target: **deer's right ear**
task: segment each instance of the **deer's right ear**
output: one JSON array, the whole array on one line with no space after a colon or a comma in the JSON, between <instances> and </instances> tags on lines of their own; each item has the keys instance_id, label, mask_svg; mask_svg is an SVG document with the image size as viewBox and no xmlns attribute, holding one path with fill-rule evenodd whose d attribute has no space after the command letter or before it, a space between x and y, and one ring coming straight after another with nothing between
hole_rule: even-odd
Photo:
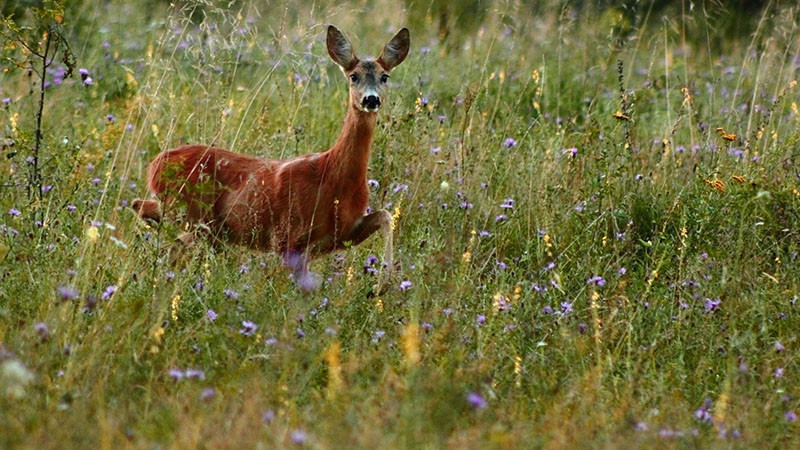
<instances>
[{"instance_id":1,"label":"deer's right ear","mask_svg":"<svg viewBox=\"0 0 800 450\"><path fill-rule=\"evenodd\" d=\"M358 60L353 51L352 46L345 36L337 28L330 24L327 31L327 38L326 40L328 53L334 62L335 62L346 71L351 70L357 64Z\"/></svg>"}]
</instances>

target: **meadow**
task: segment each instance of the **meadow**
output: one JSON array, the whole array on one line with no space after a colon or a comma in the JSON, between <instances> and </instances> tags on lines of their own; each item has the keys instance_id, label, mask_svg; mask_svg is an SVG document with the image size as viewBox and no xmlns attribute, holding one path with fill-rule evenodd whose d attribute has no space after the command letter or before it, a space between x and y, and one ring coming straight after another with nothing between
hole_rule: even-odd
<instances>
[{"instance_id":1,"label":"meadow","mask_svg":"<svg viewBox=\"0 0 800 450\"><path fill-rule=\"evenodd\" d=\"M466 1L423 4L383 0L296 2L292 1L62 1L37 19L25 5L2 10L22 26L48 23L65 38L42 84L31 52L15 38L32 34L6 27L0 37L0 448L642 448L800 448L798 366L800 271L800 127L800 34L797 5L777 0L744 15L718 2L628 2L629 6L591 6L591 2ZM320 291L306 294L295 287L277 255L204 242L175 259L176 220L154 226L138 219L129 202L146 194L146 165L160 150L202 142L261 157L284 158L327 149L337 137L346 111L347 82L325 49L325 29L330 22L346 33L359 55L378 55L383 44L404 25L411 31L411 53L393 73L373 141L369 172L371 207L393 212L398 275L384 295L373 292L383 243L378 233L363 244L312 262L325 281ZM47 36L41 34L28 46L41 52ZM41 134L37 153L37 113L42 97Z\"/></svg>"}]
</instances>

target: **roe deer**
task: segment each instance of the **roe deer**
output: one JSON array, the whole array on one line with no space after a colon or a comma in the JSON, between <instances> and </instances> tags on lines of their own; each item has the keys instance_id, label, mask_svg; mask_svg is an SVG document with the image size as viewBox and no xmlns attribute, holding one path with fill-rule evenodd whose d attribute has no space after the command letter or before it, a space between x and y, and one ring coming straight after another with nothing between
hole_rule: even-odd
<instances>
[{"instance_id":1,"label":"roe deer","mask_svg":"<svg viewBox=\"0 0 800 450\"><path fill-rule=\"evenodd\" d=\"M333 25L327 28L327 49L330 56L341 68L350 85L347 112L342 129L333 146L327 151L305 155L286 160L262 159L204 145L188 145L160 153L149 165L147 179L149 189L158 199L136 199L132 205L142 219L161 221L163 202L166 206L179 202L185 204L188 223L201 225L228 241L265 251L275 251L283 255L284 264L293 271L295 283L304 291L317 290L320 284L320 276L308 270L308 262L313 257L360 243L380 228L385 243L384 268L379 276L378 289L383 291L388 276L393 270L393 217L384 209L365 215L369 194L366 177L371 141L390 71L406 59L410 44L409 31L404 27L385 45L378 59L359 59L347 38ZM183 234L180 240L191 241L191 235Z\"/></svg>"}]
</instances>

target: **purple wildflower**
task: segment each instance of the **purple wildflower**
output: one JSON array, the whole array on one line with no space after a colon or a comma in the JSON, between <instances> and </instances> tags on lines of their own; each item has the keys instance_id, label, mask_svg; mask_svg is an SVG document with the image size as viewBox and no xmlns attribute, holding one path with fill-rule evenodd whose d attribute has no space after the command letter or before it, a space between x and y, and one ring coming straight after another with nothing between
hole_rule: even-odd
<instances>
[{"instance_id":1,"label":"purple wildflower","mask_svg":"<svg viewBox=\"0 0 800 450\"><path fill-rule=\"evenodd\" d=\"M169 377L174 381L179 381L183 379L184 377L184 372L178 369L170 369L168 372Z\"/></svg>"},{"instance_id":2,"label":"purple wildflower","mask_svg":"<svg viewBox=\"0 0 800 450\"><path fill-rule=\"evenodd\" d=\"M184 373L185 377L188 379L205 380L205 374L203 370L197 369L187 369Z\"/></svg>"},{"instance_id":3,"label":"purple wildflower","mask_svg":"<svg viewBox=\"0 0 800 450\"><path fill-rule=\"evenodd\" d=\"M258 327L255 323L248 321L242 321L241 323L243 328L240 330L240 334L244 336L249 337L254 335Z\"/></svg>"},{"instance_id":4,"label":"purple wildflower","mask_svg":"<svg viewBox=\"0 0 800 450\"><path fill-rule=\"evenodd\" d=\"M407 280L405 280L401 282L399 287L401 291L406 291L412 286L412 282Z\"/></svg>"},{"instance_id":5,"label":"purple wildflower","mask_svg":"<svg viewBox=\"0 0 800 450\"><path fill-rule=\"evenodd\" d=\"M211 387L206 387L208 388L203 389L200 395L200 399L203 401L208 402L212 400L216 397L216 393L215 389Z\"/></svg>"},{"instance_id":6,"label":"purple wildflower","mask_svg":"<svg viewBox=\"0 0 800 450\"><path fill-rule=\"evenodd\" d=\"M599 276L600 275L596 275L591 277L587 280L588 285L589 284L593 284L599 287L605 286L606 282L603 277Z\"/></svg>"},{"instance_id":7,"label":"purple wildflower","mask_svg":"<svg viewBox=\"0 0 800 450\"><path fill-rule=\"evenodd\" d=\"M503 145L507 148L512 148L517 145L517 141L513 138L511 137L509 137L504 140Z\"/></svg>"},{"instance_id":8,"label":"purple wildflower","mask_svg":"<svg viewBox=\"0 0 800 450\"><path fill-rule=\"evenodd\" d=\"M712 417L709 411L712 403L710 398L706 398L703 405L694 412L694 417L698 420L702 422L708 423L710 424L712 420Z\"/></svg>"},{"instance_id":9,"label":"purple wildflower","mask_svg":"<svg viewBox=\"0 0 800 450\"><path fill-rule=\"evenodd\" d=\"M376 330L371 341L373 344L377 344L381 339L385 337L385 331L383 330L377 329L379 330Z\"/></svg>"},{"instance_id":10,"label":"purple wildflower","mask_svg":"<svg viewBox=\"0 0 800 450\"><path fill-rule=\"evenodd\" d=\"M70 300L78 298L78 293L77 289L71 286L61 285L57 289L57 294L64 300Z\"/></svg>"},{"instance_id":11,"label":"purple wildflower","mask_svg":"<svg viewBox=\"0 0 800 450\"><path fill-rule=\"evenodd\" d=\"M368 187L376 189L378 189L380 185L378 181L374 179L369 179L367 182Z\"/></svg>"},{"instance_id":12,"label":"purple wildflower","mask_svg":"<svg viewBox=\"0 0 800 450\"><path fill-rule=\"evenodd\" d=\"M774 345L776 352L782 352L784 349L785 351L785 346L778 341L776 341Z\"/></svg>"},{"instance_id":13,"label":"purple wildflower","mask_svg":"<svg viewBox=\"0 0 800 450\"><path fill-rule=\"evenodd\" d=\"M713 312L720 308L719 307L721 303L721 299L714 299L706 298L704 302L704 307L706 312Z\"/></svg>"},{"instance_id":14,"label":"purple wildflower","mask_svg":"<svg viewBox=\"0 0 800 450\"><path fill-rule=\"evenodd\" d=\"M263 422L268 424L272 422L274 420L275 416L275 412L271 409L266 411L262 414L262 420Z\"/></svg>"},{"instance_id":15,"label":"purple wildflower","mask_svg":"<svg viewBox=\"0 0 800 450\"><path fill-rule=\"evenodd\" d=\"M478 325L482 325L486 323L486 316L481 314L481 315L476 316L476 322Z\"/></svg>"},{"instance_id":16,"label":"purple wildflower","mask_svg":"<svg viewBox=\"0 0 800 450\"><path fill-rule=\"evenodd\" d=\"M405 184L399 184L393 189L393 193L403 192L407 192L409 187L409 186Z\"/></svg>"},{"instance_id":17,"label":"purple wildflower","mask_svg":"<svg viewBox=\"0 0 800 450\"><path fill-rule=\"evenodd\" d=\"M11 208L10 210L9 208L8 214L12 216L19 216L21 213L21 211L15 208Z\"/></svg>"},{"instance_id":18,"label":"purple wildflower","mask_svg":"<svg viewBox=\"0 0 800 450\"><path fill-rule=\"evenodd\" d=\"M235 300L239 299L239 293L232 289L228 288L227 288L223 290L223 294L228 298Z\"/></svg>"},{"instance_id":19,"label":"purple wildflower","mask_svg":"<svg viewBox=\"0 0 800 450\"><path fill-rule=\"evenodd\" d=\"M797 415L794 411L790 410L786 412L784 416L786 421L789 422L795 422L799 419Z\"/></svg>"},{"instance_id":20,"label":"purple wildflower","mask_svg":"<svg viewBox=\"0 0 800 450\"><path fill-rule=\"evenodd\" d=\"M306 335L306 334L302 329L298 327L295 331L296 332L296 336L300 339L304 338Z\"/></svg>"},{"instance_id":21,"label":"purple wildflower","mask_svg":"<svg viewBox=\"0 0 800 450\"><path fill-rule=\"evenodd\" d=\"M304 444L307 440L307 436L305 432L301 430L297 429L296 429L291 432L291 438L292 442L298 445Z\"/></svg>"},{"instance_id":22,"label":"purple wildflower","mask_svg":"<svg viewBox=\"0 0 800 450\"><path fill-rule=\"evenodd\" d=\"M665 438L670 438L674 437L675 433L675 431L671 429L663 427L661 428L660 428L658 433L660 437Z\"/></svg>"},{"instance_id":23,"label":"purple wildflower","mask_svg":"<svg viewBox=\"0 0 800 450\"><path fill-rule=\"evenodd\" d=\"M366 258L365 263L364 262L365 267L372 266L373 266L379 262L378 257L375 255L370 255Z\"/></svg>"},{"instance_id":24,"label":"purple wildflower","mask_svg":"<svg viewBox=\"0 0 800 450\"><path fill-rule=\"evenodd\" d=\"M218 314L212 309L208 309L206 315L208 319L210 322L214 322L218 317Z\"/></svg>"},{"instance_id":25,"label":"purple wildflower","mask_svg":"<svg viewBox=\"0 0 800 450\"><path fill-rule=\"evenodd\" d=\"M34 325L34 329L37 334L38 334L42 341L44 341L48 339L50 334L48 325L43 322L39 322Z\"/></svg>"},{"instance_id":26,"label":"purple wildflower","mask_svg":"<svg viewBox=\"0 0 800 450\"><path fill-rule=\"evenodd\" d=\"M484 398L477 392L473 391L467 394L466 399L469 404L475 409L485 409L488 405Z\"/></svg>"},{"instance_id":27,"label":"purple wildflower","mask_svg":"<svg viewBox=\"0 0 800 450\"><path fill-rule=\"evenodd\" d=\"M738 371L743 374L748 373L749 371L749 367L746 361L742 360L740 360L738 366Z\"/></svg>"},{"instance_id":28,"label":"purple wildflower","mask_svg":"<svg viewBox=\"0 0 800 450\"><path fill-rule=\"evenodd\" d=\"M118 287L115 285L110 285L105 288L104 292L101 296L102 299L106 300L110 299L113 294L117 291Z\"/></svg>"}]
</instances>

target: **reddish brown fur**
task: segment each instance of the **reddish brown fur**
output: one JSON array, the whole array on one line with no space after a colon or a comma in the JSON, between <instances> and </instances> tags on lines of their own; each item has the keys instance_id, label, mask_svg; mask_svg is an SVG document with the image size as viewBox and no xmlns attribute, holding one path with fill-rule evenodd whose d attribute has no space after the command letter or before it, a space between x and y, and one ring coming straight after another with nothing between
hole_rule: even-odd
<instances>
[{"instance_id":1,"label":"reddish brown fur","mask_svg":"<svg viewBox=\"0 0 800 450\"><path fill-rule=\"evenodd\" d=\"M363 77L360 83L353 81L343 128L335 144L326 152L309 154L286 160L261 159L218 148L199 145L189 145L162 152L149 165L147 180L149 188L168 210L176 203L185 203L189 223L203 223L214 234L227 240L261 250L276 251L288 256L301 255L299 260L287 262L300 277L307 274L307 258L342 248L347 241L357 245L378 229L382 229L386 243L386 263L392 268L391 216L384 210L364 216L369 194L366 178L372 136L377 120L377 110L366 99L366 92L379 94L385 81L377 81L404 59L408 51L408 31L404 29L388 43L376 64L369 60L359 61L345 37L333 27L328 28L328 49L331 56L343 69L347 77ZM162 213L159 202L154 200L136 200L133 206L144 219L160 220Z\"/></svg>"},{"instance_id":2,"label":"reddish brown fur","mask_svg":"<svg viewBox=\"0 0 800 450\"><path fill-rule=\"evenodd\" d=\"M148 182L149 189L168 205L176 200L186 204L189 221L205 223L214 231L235 242L261 249L282 252L311 250L314 255L341 248L356 223L365 213L368 201L366 174L371 138L376 122L376 114L363 112L350 107L342 133L334 146L326 152L309 154L288 160L261 159L218 148L195 145L185 146L159 154L148 167Z\"/></svg>"}]
</instances>

